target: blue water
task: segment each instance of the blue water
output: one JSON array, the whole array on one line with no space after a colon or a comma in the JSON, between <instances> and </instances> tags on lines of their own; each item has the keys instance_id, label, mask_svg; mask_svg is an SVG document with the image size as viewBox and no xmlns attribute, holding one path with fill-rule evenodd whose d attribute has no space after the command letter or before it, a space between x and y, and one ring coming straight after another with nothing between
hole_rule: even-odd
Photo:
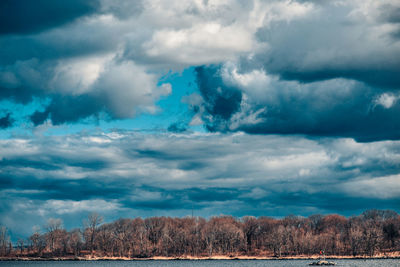
<instances>
[{"instance_id":1,"label":"blue water","mask_svg":"<svg viewBox=\"0 0 400 267\"><path fill-rule=\"evenodd\" d=\"M49 267L53 266L60 267L90 267L94 266L103 267L135 267L137 266L144 267L167 266L193 267L212 266L210 267L225 266L240 267L244 266L255 267L271 267L286 266L290 267L301 266L308 266L313 260L210 260L194 261L180 260L160 261L152 260L150 261L83 261L79 262L73 261L58 262L52 261L24 261L26 262L6 261L0 262L0 266L14 267L21 267L26 266L31 267L35 266L39 267ZM338 264L335 266L358 267L400 267L400 259L380 259L376 260L374 259L362 260L356 259L358 260L333 260Z\"/></svg>"}]
</instances>

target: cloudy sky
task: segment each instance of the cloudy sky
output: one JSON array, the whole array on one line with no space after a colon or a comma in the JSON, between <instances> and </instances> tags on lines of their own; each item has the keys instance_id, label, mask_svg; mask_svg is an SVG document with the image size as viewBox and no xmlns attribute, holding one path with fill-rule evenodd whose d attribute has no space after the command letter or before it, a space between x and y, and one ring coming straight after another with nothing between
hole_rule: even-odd
<instances>
[{"instance_id":1,"label":"cloudy sky","mask_svg":"<svg viewBox=\"0 0 400 267\"><path fill-rule=\"evenodd\" d=\"M0 7L0 224L8 226L14 238L28 236L50 218L62 218L66 228L81 227L83 218L90 212L99 212L109 221L122 217L179 216L195 215L208 217L221 214L283 217L290 214L302 215L337 213L350 217L370 208L400 210L400 2L396 0L328 0L324 1L306 0L197 0L183 1L153 0L73 0L65 1L43 0L2 0Z\"/></svg>"}]
</instances>

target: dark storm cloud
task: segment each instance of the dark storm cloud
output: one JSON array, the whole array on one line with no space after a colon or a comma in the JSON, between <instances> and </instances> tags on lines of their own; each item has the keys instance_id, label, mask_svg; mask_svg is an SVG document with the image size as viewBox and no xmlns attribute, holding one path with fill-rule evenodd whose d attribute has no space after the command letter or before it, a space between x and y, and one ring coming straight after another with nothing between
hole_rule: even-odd
<instances>
[{"instance_id":1,"label":"dark storm cloud","mask_svg":"<svg viewBox=\"0 0 400 267\"><path fill-rule=\"evenodd\" d=\"M400 89L400 50L397 41L391 39L400 29L398 11L400 7L393 0L380 3L357 2L342 4L338 4L333 1L324 1L316 5L312 18L300 19L294 22L281 22L258 29L256 36L260 41L268 43L268 49L260 53L251 59L253 65L261 65L270 73L278 74L282 79L310 82L338 78L346 78L358 80L379 88Z\"/></svg>"},{"instance_id":2,"label":"dark storm cloud","mask_svg":"<svg viewBox=\"0 0 400 267\"><path fill-rule=\"evenodd\" d=\"M25 34L37 32L62 25L82 16L93 13L99 6L99 0L75 0L63 1L41 0L34 1L24 0L4 0L0 2L0 34Z\"/></svg>"},{"instance_id":3,"label":"dark storm cloud","mask_svg":"<svg viewBox=\"0 0 400 267\"><path fill-rule=\"evenodd\" d=\"M37 68L37 72L42 73L40 70L45 66L49 69L54 70L58 62L63 60L82 57L104 53L111 52L115 49L117 44L121 39L117 36L113 36L112 27L106 24L100 24L101 30L98 30L97 26L92 23L83 21L81 24L77 23L72 24L59 29L50 30L39 34L29 35L24 35L0 36L0 44L2 48L0 52L0 62L3 66L3 68L15 74L19 74L23 72L18 71L18 67L22 65L26 62L36 61L40 68ZM53 73L43 72L48 75L47 79L51 80Z\"/></svg>"},{"instance_id":4,"label":"dark storm cloud","mask_svg":"<svg viewBox=\"0 0 400 267\"><path fill-rule=\"evenodd\" d=\"M5 116L1 117L0 118L0 129L4 129L8 128L12 126L14 121L12 118L10 113L7 113Z\"/></svg>"},{"instance_id":5,"label":"dark storm cloud","mask_svg":"<svg viewBox=\"0 0 400 267\"><path fill-rule=\"evenodd\" d=\"M205 124L208 130L213 131L224 130L219 127L224 121L229 120L234 113L238 111L241 102L242 96L241 92L237 88L229 86L223 83L221 76L219 72L220 68L216 66L209 67L197 67L195 70L198 87L205 101L205 109L208 114L212 115L212 120Z\"/></svg>"},{"instance_id":6,"label":"dark storm cloud","mask_svg":"<svg viewBox=\"0 0 400 267\"><path fill-rule=\"evenodd\" d=\"M280 80L275 76L259 72L238 73L237 69L228 66L219 68L213 67L206 67L198 68L197 80L204 103L200 105L205 107L194 106L200 114L208 130L213 131L242 131L255 134L304 134L322 136L337 136L352 137L362 141L393 139L400 139L400 120L398 116L400 109L400 104L397 91L385 91L359 83L353 80L337 79L305 84ZM240 82L245 79L251 82L244 85ZM223 101L216 101L216 96L223 99ZM221 110L225 112L222 117Z\"/></svg>"},{"instance_id":7,"label":"dark storm cloud","mask_svg":"<svg viewBox=\"0 0 400 267\"><path fill-rule=\"evenodd\" d=\"M83 95L75 96L57 96L52 99L51 104L46 107L44 111L37 111L31 115L31 119L34 125L38 125L43 124L46 119L51 119L53 125L57 125L67 123L76 122L81 119L86 118L93 115L99 115L99 113L103 108L99 100L95 97L85 94Z\"/></svg>"}]
</instances>

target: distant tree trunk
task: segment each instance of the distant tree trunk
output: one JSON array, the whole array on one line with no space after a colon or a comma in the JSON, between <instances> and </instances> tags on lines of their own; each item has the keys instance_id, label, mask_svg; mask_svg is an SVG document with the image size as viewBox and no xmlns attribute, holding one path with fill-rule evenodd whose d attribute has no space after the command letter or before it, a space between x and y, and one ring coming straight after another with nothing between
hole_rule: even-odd
<instances>
[{"instance_id":1,"label":"distant tree trunk","mask_svg":"<svg viewBox=\"0 0 400 267\"><path fill-rule=\"evenodd\" d=\"M19 254L22 255L24 250L24 240L22 239L18 239L17 243L17 247L18 247L20 251Z\"/></svg>"},{"instance_id":2,"label":"distant tree trunk","mask_svg":"<svg viewBox=\"0 0 400 267\"><path fill-rule=\"evenodd\" d=\"M7 228L4 226L0 226L0 256L4 256L8 254L7 252L7 248L9 244L9 238Z\"/></svg>"},{"instance_id":3,"label":"distant tree trunk","mask_svg":"<svg viewBox=\"0 0 400 267\"><path fill-rule=\"evenodd\" d=\"M93 255L94 245L95 240L98 226L103 222L103 217L96 213L90 213L85 223L85 226L89 232L89 243L90 251L91 255Z\"/></svg>"},{"instance_id":4,"label":"distant tree trunk","mask_svg":"<svg viewBox=\"0 0 400 267\"><path fill-rule=\"evenodd\" d=\"M49 242L49 249L51 253L53 253L55 249L56 239L57 241L59 232L62 228L62 221L63 220L59 219L50 218L45 226L45 230L46 229Z\"/></svg>"}]
</instances>

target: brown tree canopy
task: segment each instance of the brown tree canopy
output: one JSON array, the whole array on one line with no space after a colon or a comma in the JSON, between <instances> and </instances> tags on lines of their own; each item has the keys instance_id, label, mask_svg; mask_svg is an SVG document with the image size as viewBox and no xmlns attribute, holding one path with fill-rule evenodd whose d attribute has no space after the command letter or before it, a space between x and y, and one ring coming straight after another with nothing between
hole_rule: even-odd
<instances>
[{"instance_id":1,"label":"brown tree canopy","mask_svg":"<svg viewBox=\"0 0 400 267\"><path fill-rule=\"evenodd\" d=\"M134 218L120 219L110 223L103 223L103 218L97 214L90 214L84 224L83 229L75 229L68 231L62 227L62 220L50 218L41 233L37 231L26 240L20 240L12 247L6 227L0 227L0 256L21 255L36 257L57 256L78 256L87 255L125 257L141 257L164 256L174 257L187 256L205 256L222 255L237 256L242 255L279 256L314 255L322 251L327 255L364 255L371 256L381 253L400 251L400 216L394 211L369 210L358 216L347 218L336 214L328 215L314 215L307 217L289 216L282 219L277 219L266 217L249 217L237 218L230 216L220 216L207 219L196 217L174 218L168 217Z\"/></svg>"}]
</instances>

